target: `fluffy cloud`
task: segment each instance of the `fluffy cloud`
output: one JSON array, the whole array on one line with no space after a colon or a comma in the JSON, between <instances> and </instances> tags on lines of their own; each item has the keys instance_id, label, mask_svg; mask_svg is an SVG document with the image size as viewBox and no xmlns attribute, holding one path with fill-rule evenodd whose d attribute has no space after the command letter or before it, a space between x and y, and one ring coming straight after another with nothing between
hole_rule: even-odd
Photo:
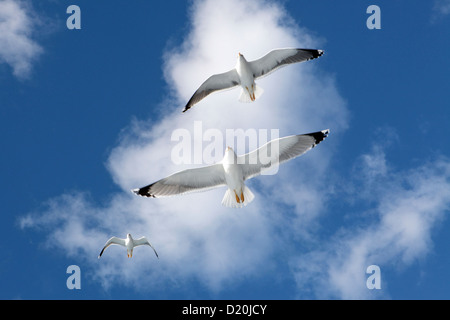
<instances>
[{"instance_id":1,"label":"fluffy cloud","mask_svg":"<svg viewBox=\"0 0 450 320\"><path fill-rule=\"evenodd\" d=\"M33 29L38 22L37 18L32 15L32 11L28 2L16 0L0 0L0 63L7 63L13 70L13 74L19 78L24 78L28 76L31 70L32 63L43 51L41 47L33 38Z\"/></svg>"},{"instance_id":2,"label":"fluffy cloud","mask_svg":"<svg viewBox=\"0 0 450 320\"><path fill-rule=\"evenodd\" d=\"M291 272L288 276L297 283L298 297L340 298L370 298L389 295L384 281L380 291L366 289L366 266L377 264L383 273L386 266L406 265L426 255L432 248L432 232L450 206L450 160L439 159L410 170L397 170L389 165L386 146L396 140L395 133L391 132L354 161L353 172L341 180L346 182L346 189L335 178L339 173L334 170L332 160L339 150L341 134L347 129L348 111L345 103L336 88L333 77L320 68L320 61L327 58L326 47L293 21L280 5L261 0L194 1L190 13L190 29L183 43L168 50L164 56L164 75L170 91L169 96L153 107L165 109L161 118L135 121L121 134L119 144L111 151L106 168L121 191L99 199L91 198L88 191L61 195L46 202L44 208L20 218L22 229L33 228L46 234L46 247L59 250L93 268L86 274L106 288L119 284L136 289L162 293L166 288L182 288L189 284L196 283L214 293L239 284L243 281L275 274L279 269L286 270L286 265L275 258L283 247ZM178 197L151 199L137 197L129 191L195 164L176 164L171 158L171 151L177 142L171 140L173 132L180 129L190 133L191 145L207 146L210 142L204 133L210 130L221 132L237 128L257 130L279 128L279 137L331 128L331 134L321 145L300 158L283 165L276 175L258 177L248 183L257 198L243 209L226 209L220 205L225 188ZM257 82L266 92L255 103L243 104L237 101L239 89L213 94L182 115L183 106L198 86L211 74L226 71L235 65L238 51L251 60L260 57L272 48L289 46L325 49L325 55L316 60L284 68ZM148 237L160 255L159 261L143 248L138 248L131 259L127 259L122 248L112 247L98 261L97 256L105 241L112 235L124 237L126 233ZM326 234L320 225L335 207L348 223ZM195 133L196 123L201 123L201 135ZM224 140L219 142L223 147L230 142Z\"/></svg>"},{"instance_id":3,"label":"fluffy cloud","mask_svg":"<svg viewBox=\"0 0 450 320\"><path fill-rule=\"evenodd\" d=\"M327 197L323 187L326 171L340 135L347 128L347 109L334 84L333 78L321 70L316 60L281 69L272 75L259 81L265 92L262 98L251 104L238 103L239 89L211 95L183 115L181 111L192 93L210 74L225 71L235 66L238 52L243 53L249 60L258 58L274 47L321 48L321 44L311 37L307 30L298 27L280 5L258 0L240 1L206 1L194 1L191 13L191 30L179 47L169 49L165 56L164 75L173 95L162 103L167 113L157 122L136 121L122 134L120 142L110 155L107 166L113 180L123 191L103 200L89 199L88 192L72 195L62 195L48 202L45 209L21 218L22 227L51 229L46 242L49 247L61 249L95 267L93 277L106 287L117 282L137 288L163 283L177 285L193 279L214 292L239 283L243 278L265 274L275 266L271 258L276 246L283 246L288 234L308 236L308 226L322 211ZM210 129L224 132L228 129L279 129L279 136L304 133L330 128L331 136L308 154L283 166L275 176L265 176L248 183L257 198L244 209L236 210L220 206L225 188L196 194L162 199L145 199L131 194L130 189L144 185L192 165L176 165L170 157L174 142L170 140L174 130L185 129L192 133L192 143L208 143L203 135L194 135L194 121L201 121L203 133ZM113 235L124 237L128 232L136 236L146 235L160 254L160 260L142 250L135 252L133 265L122 257L126 254L114 246L102 258L102 263L98 263L97 256L106 239ZM292 224L284 219L280 208L287 208L291 213ZM273 234L280 228L285 228L286 235Z\"/></svg>"}]
</instances>

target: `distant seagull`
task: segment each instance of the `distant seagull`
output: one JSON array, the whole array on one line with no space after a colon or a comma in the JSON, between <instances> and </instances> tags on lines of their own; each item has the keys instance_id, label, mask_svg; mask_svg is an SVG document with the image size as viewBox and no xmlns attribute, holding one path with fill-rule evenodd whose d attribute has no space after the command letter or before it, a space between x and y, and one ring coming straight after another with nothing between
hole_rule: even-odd
<instances>
[{"instance_id":1,"label":"distant seagull","mask_svg":"<svg viewBox=\"0 0 450 320\"><path fill-rule=\"evenodd\" d=\"M99 258L101 257L105 249L111 245L119 245L123 246L127 248L127 255L130 259L132 256L134 247L140 246L143 245L147 245L151 247L155 253L158 258L160 258L159 257L156 251L153 247L149 242L146 237L142 237L137 239L133 239L131 235L131 234L128 233L126 239L122 239L117 237L111 237L106 243L104 247L98 257Z\"/></svg>"},{"instance_id":2,"label":"distant seagull","mask_svg":"<svg viewBox=\"0 0 450 320\"><path fill-rule=\"evenodd\" d=\"M308 49L284 48L286 49L276 49L271 51L259 59L252 61L247 61L243 55L239 52L237 63L234 69L224 73L212 75L199 87L188 102L183 112L185 112L201 100L213 92L231 88L240 85L242 88L239 101L244 102L250 102L256 100L263 92L262 88L256 85L255 79L265 76L279 68L286 65L311 60L323 55L324 50Z\"/></svg>"},{"instance_id":3,"label":"distant seagull","mask_svg":"<svg viewBox=\"0 0 450 320\"><path fill-rule=\"evenodd\" d=\"M299 156L303 154L318 144L328 136L329 129L307 134L290 136L272 140L261 147L253 151L242 156L237 156L232 148L228 147L225 153L223 160L216 164L199 168L183 170L142 188L131 190L137 195L156 198L181 194L197 191L204 191L221 186L227 186L228 188L222 200L222 205L229 207L235 207L239 208L245 206L254 199L254 195L244 183L244 181L259 175L265 170Z\"/></svg>"}]
</instances>

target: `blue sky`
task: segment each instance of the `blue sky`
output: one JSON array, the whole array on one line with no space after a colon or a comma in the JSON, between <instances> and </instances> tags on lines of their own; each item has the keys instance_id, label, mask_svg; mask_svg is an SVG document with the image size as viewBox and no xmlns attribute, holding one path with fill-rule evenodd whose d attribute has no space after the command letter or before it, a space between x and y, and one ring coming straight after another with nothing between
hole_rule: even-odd
<instances>
[{"instance_id":1,"label":"blue sky","mask_svg":"<svg viewBox=\"0 0 450 320\"><path fill-rule=\"evenodd\" d=\"M215 1L162 2L76 1L81 10L81 30L69 30L66 25L68 1L0 0L0 107L2 200L0 229L5 240L0 243L0 299L448 299L449 244L450 157L447 139L450 121L448 79L449 64L446 54L450 48L450 1L440 0L426 2L394 1ZM220 206L224 189L164 199L145 199L128 192L191 165L176 165L171 161L171 135L177 128L193 132L194 122L200 120L204 129L278 129L281 136L331 129L329 137L311 152L282 166L276 175L256 177L248 184L257 197L247 207L237 210ZM233 68L238 51L254 60L275 47L300 47L324 49L326 54L316 60L284 68L258 82L265 94L251 105L238 102L238 89L212 95L184 114L180 112L196 88L210 75ZM97 256L109 236L125 237L126 233L147 237L161 256L158 261L150 250L137 248L131 260L120 247L110 247L99 260ZM381 8L381 29L368 30L366 7L374 4ZM81 269L81 289L68 290L66 268L75 264ZM368 290L366 268L377 264L381 271L381 289Z\"/></svg>"}]
</instances>

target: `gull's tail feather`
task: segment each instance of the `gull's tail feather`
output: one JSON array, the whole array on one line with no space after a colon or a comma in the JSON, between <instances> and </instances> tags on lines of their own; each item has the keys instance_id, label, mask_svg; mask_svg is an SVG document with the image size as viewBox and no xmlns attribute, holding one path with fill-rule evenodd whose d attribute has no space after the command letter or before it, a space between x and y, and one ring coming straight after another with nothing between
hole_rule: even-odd
<instances>
[{"instance_id":1,"label":"gull's tail feather","mask_svg":"<svg viewBox=\"0 0 450 320\"><path fill-rule=\"evenodd\" d=\"M241 102L246 103L252 102L252 101L249 94L246 90L242 88L241 91L239 98L240 103Z\"/></svg>"},{"instance_id":2,"label":"gull's tail feather","mask_svg":"<svg viewBox=\"0 0 450 320\"><path fill-rule=\"evenodd\" d=\"M234 190L228 189L227 190L223 198L222 203L223 206L235 208L241 208L252 202L255 196L254 195L250 189L246 186L244 186L243 191L243 202L242 199L241 195L237 195Z\"/></svg>"},{"instance_id":3,"label":"gull's tail feather","mask_svg":"<svg viewBox=\"0 0 450 320\"><path fill-rule=\"evenodd\" d=\"M255 85L253 95L254 95L254 99L253 100L249 93L246 89L242 88L241 91L239 98L239 101L244 103L248 103L253 101L257 99L262 95L264 91L261 87L256 84Z\"/></svg>"},{"instance_id":4,"label":"gull's tail feather","mask_svg":"<svg viewBox=\"0 0 450 320\"><path fill-rule=\"evenodd\" d=\"M246 186L244 186L243 193L245 198L244 205L244 206L248 204L253 201L255 197L251 190Z\"/></svg>"},{"instance_id":5,"label":"gull's tail feather","mask_svg":"<svg viewBox=\"0 0 450 320\"><path fill-rule=\"evenodd\" d=\"M261 87L256 84L255 83L255 88L254 93L255 99L258 99L264 92L264 91Z\"/></svg>"}]
</instances>

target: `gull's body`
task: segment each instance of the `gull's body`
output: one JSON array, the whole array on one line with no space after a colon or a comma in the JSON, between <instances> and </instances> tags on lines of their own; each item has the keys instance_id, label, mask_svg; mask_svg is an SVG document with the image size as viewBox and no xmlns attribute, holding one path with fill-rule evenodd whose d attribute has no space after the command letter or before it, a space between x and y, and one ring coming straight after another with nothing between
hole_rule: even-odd
<instances>
[{"instance_id":1,"label":"gull's body","mask_svg":"<svg viewBox=\"0 0 450 320\"><path fill-rule=\"evenodd\" d=\"M227 193L225 197L226 198L234 195L236 200L237 205L240 203L245 204L245 199L244 192L245 188L244 179L245 179L242 168L237 162L237 156L232 148L228 147L225 153L224 159L222 160L222 164L224 173L225 181L228 188Z\"/></svg>"},{"instance_id":2,"label":"gull's body","mask_svg":"<svg viewBox=\"0 0 450 320\"><path fill-rule=\"evenodd\" d=\"M262 89L256 86L254 72L251 67L251 66L247 61L243 55L240 52L238 59L235 69L239 77L240 83L242 89L241 94L239 100L242 102L247 102L256 100L256 94L258 91L258 97L263 93Z\"/></svg>"},{"instance_id":3,"label":"gull's body","mask_svg":"<svg viewBox=\"0 0 450 320\"><path fill-rule=\"evenodd\" d=\"M223 160L216 164L199 168L183 170L144 187L132 190L137 195L148 197L163 197L170 196L198 191L204 191L221 186L226 186L227 190L222 201L222 205L229 207L243 207L249 203L254 199L254 195L245 184L245 181L261 174L262 172L296 157L300 156L314 147L327 137L329 130L325 130L307 134L291 136L272 140L261 147L251 152L241 156L237 156L231 147L227 147Z\"/></svg>"},{"instance_id":4,"label":"gull's body","mask_svg":"<svg viewBox=\"0 0 450 320\"><path fill-rule=\"evenodd\" d=\"M208 78L197 90L188 102L183 112L189 109L212 92L218 91L235 87L240 85L242 88L239 100L242 102L248 102L256 100L264 91L255 83L255 79L265 76L283 66L290 64L306 61L317 58L323 54L323 50L308 49L284 48L286 49L276 49L271 51L259 59L252 61L247 61L243 55L239 53L235 68L224 73L219 74L215 74Z\"/></svg>"},{"instance_id":5,"label":"gull's body","mask_svg":"<svg viewBox=\"0 0 450 320\"><path fill-rule=\"evenodd\" d=\"M138 246L145 245L146 245L150 246L153 250L156 256L159 258L159 257L156 251L153 247L149 242L146 237L142 237L137 239L133 239L131 235L132 234L127 234L127 238L123 239L116 237L112 237L107 241L98 257L99 258L101 257L105 249L111 245L118 245L126 247L127 251L127 255L130 259L131 258L133 254L133 249Z\"/></svg>"}]
</instances>

